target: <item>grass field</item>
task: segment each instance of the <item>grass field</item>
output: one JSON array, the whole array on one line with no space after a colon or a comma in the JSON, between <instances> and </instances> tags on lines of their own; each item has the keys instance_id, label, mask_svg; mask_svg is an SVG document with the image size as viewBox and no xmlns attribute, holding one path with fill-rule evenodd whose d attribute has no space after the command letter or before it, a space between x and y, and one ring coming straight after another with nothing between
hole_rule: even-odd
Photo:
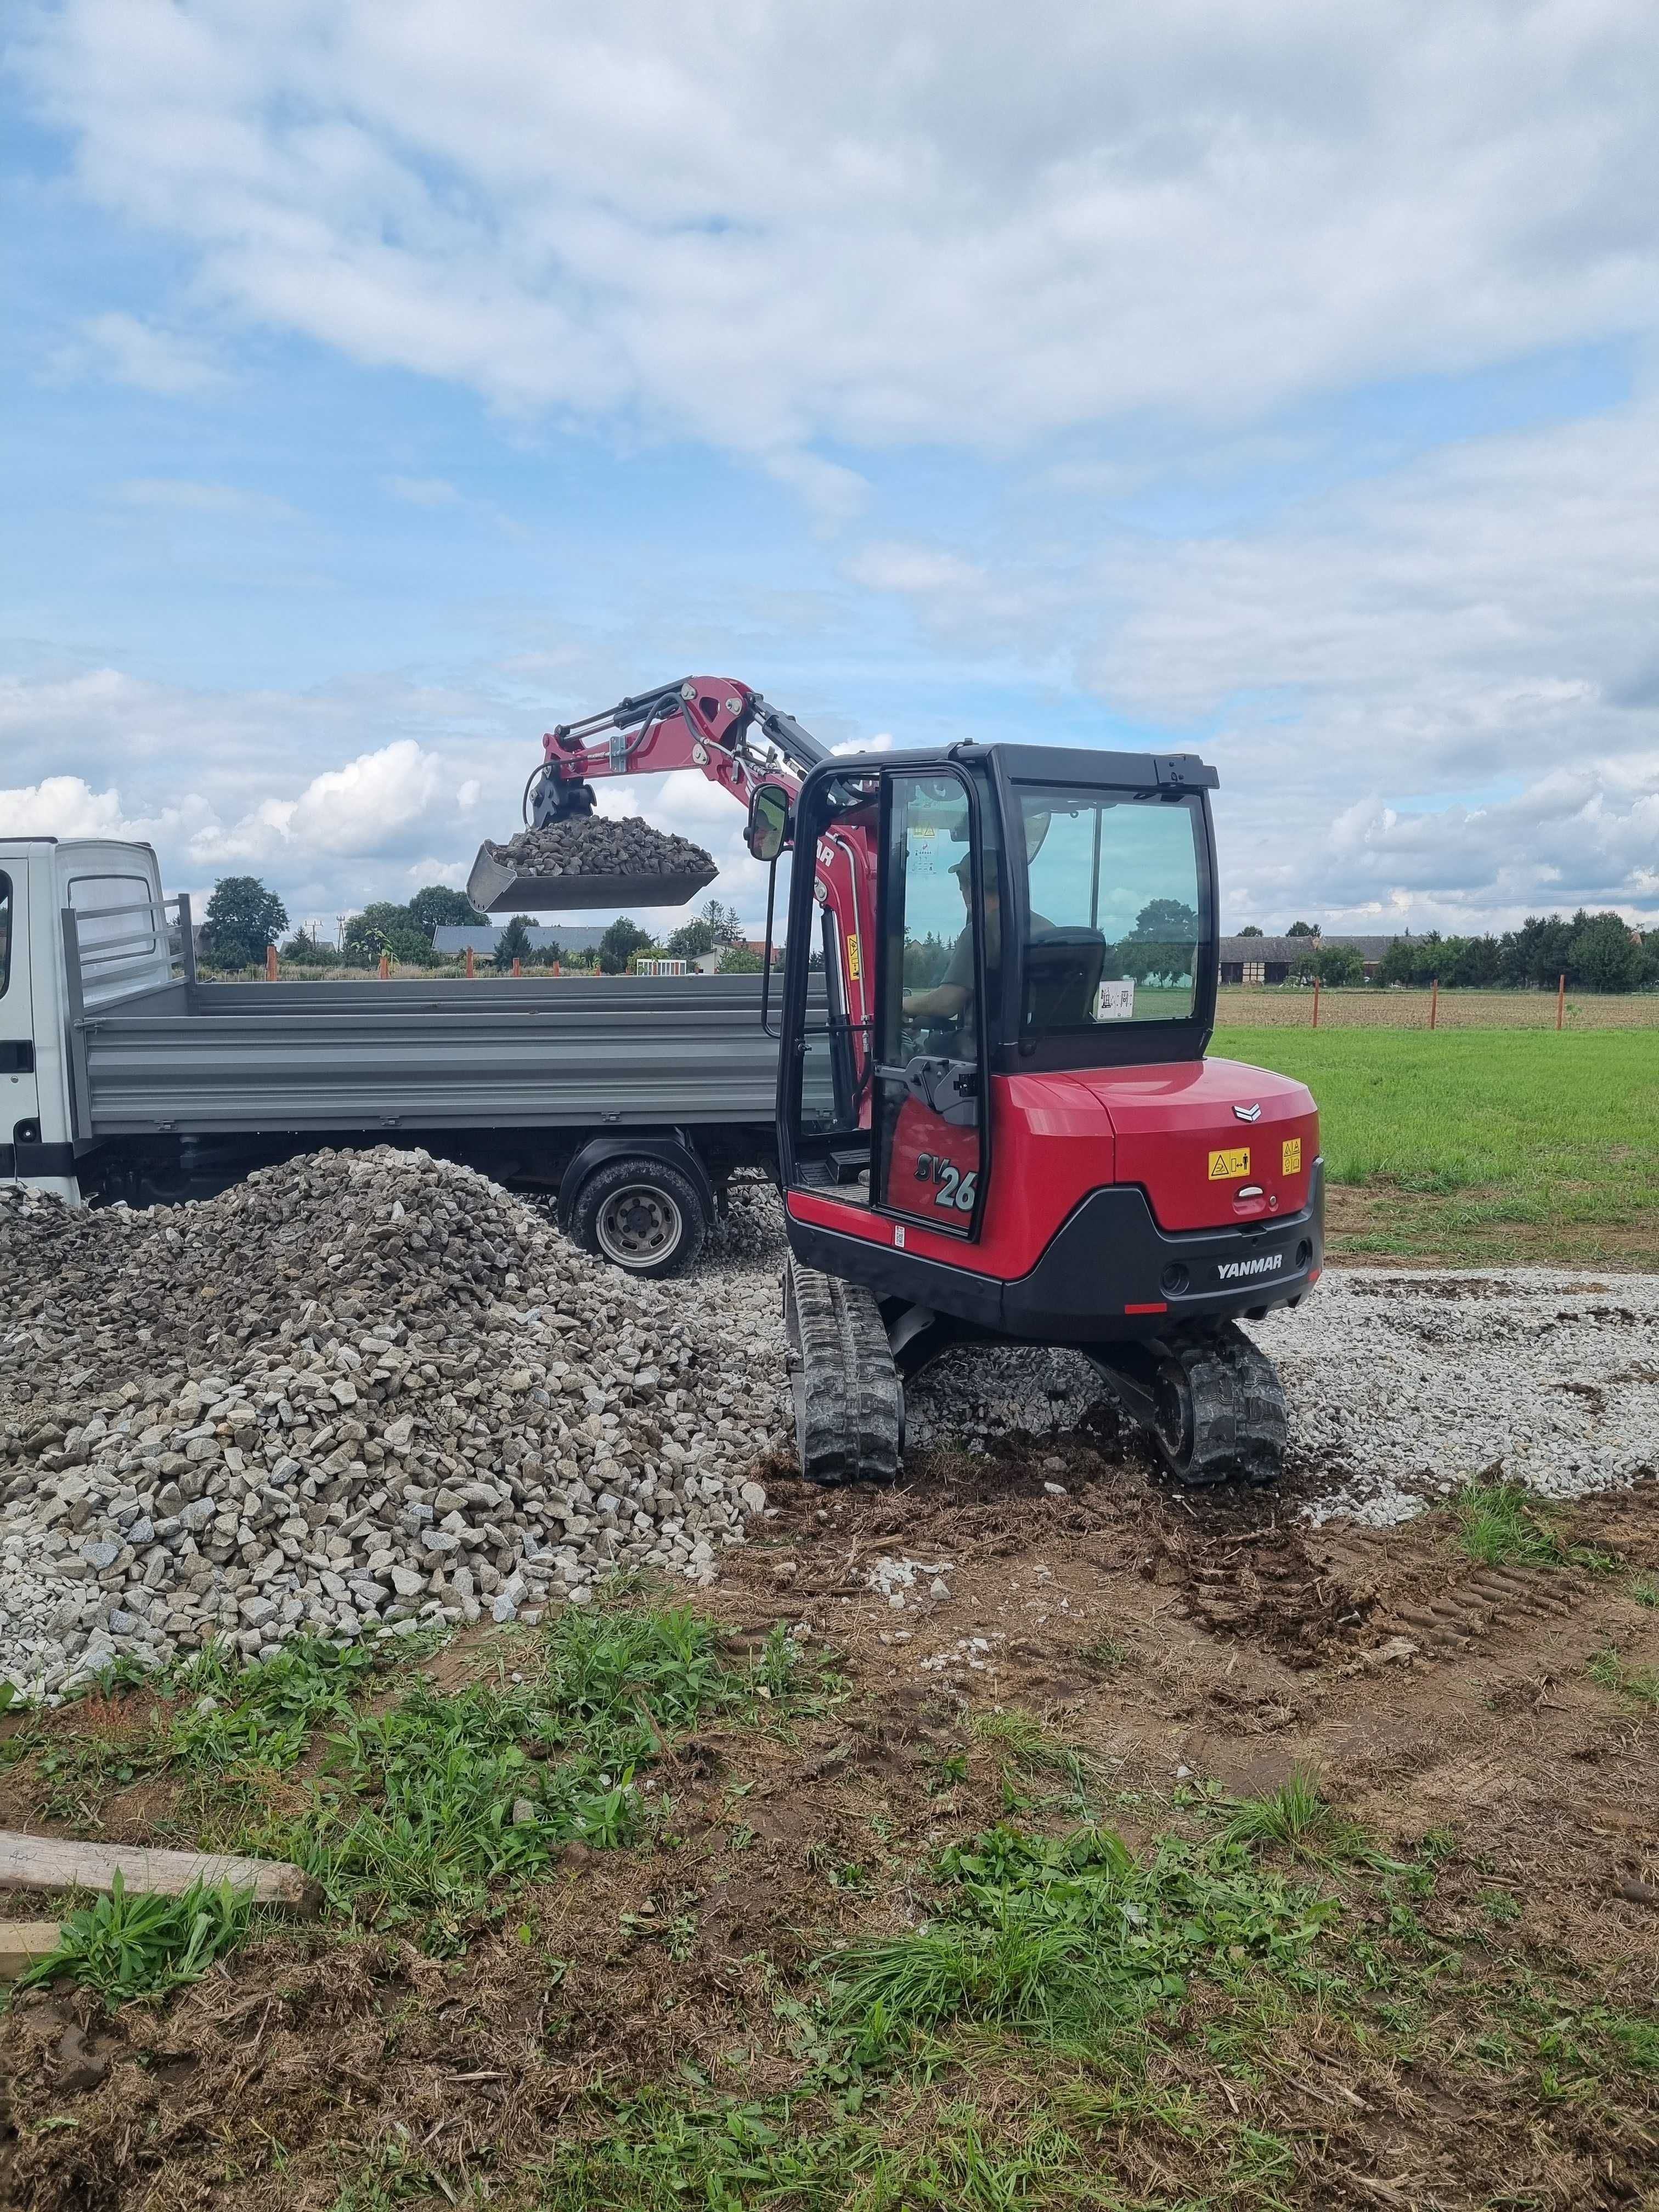
<instances>
[{"instance_id":1,"label":"grass field","mask_svg":"<svg viewBox=\"0 0 1659 2212\"><path fill-rule=\"evenodd\" d=\"M1442 992L1432 1009L1437 1030L1555 1030L1558 1004L1553 991L1460 990ZM1346 988L1322 990L1319 1003L1320 1029L1429 1029L1433 996L1428 990ZM1222 988L1218 994L1217 1022L1221 1028L1311 1028L1315 995L1310 987ZM1607 994L1569 993L1563 1009L1565 1030L1659 1030L1659 993Z\"/></svg>"},{"instance_id":2,"label":"grass field","mask_svg":"<svg viewBox=\"0 0 1659 2212\"><path fill-rule=\"evenodd\" d=\"M1300 1030L1227 1027L1216 1043L1227 1056L1278 1069L1308 1083L1320 1103L1332 1258L1435 1260L1464 1267L1555 1261L1581 1265L1659 1269L1659 1034L1612 1030L1571 1036L1524 1031Z\"/></svg>"}]
</instances>

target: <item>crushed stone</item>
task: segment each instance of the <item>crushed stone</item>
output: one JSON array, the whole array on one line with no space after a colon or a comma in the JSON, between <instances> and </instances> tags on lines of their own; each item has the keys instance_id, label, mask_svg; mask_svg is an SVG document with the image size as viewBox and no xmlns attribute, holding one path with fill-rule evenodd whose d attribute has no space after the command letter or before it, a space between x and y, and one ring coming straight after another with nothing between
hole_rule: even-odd
<instances>
[{"instance_id":1,"label":"crushed stone","mask_svg":"<svg viewBox=\"0 0 1659 2212\"><path fill-rule=\"evenodd\" d=\"M709 852L678 834L660 830L641 817L591 815L572 817L539 828L523 830L502 844L486 843L491 856L526 874L539 877L622 875L645 877L654 875L695 878L702 884L713 881L719 871Z\"/></svg>"},{"instance_id":2,"label":"crushed stone","mask_svg":"<svg viewBox=\"0 0 1659 2212\"><path fill-rule=\"evenodd\" d=\"M1626 1486L1659 1471L1659 1276L1532 1268L1417 1272L1331 1268L1301 1308L1273 1315L1250 1332L1279 1367L1291 1409L1289 1471L1317 1485L1305 1510L1316 1523L1336 1517L1383 1527L1410 1517L1474 1478L1502 1476L1550 1497L1567 1498Z\"/></svg>"},{"instance_id":3,"label":"crushed stone","mask_svg":"<svg viewBox=\"0 0 1659 2212\"><path fill-rule=\"evenodd\" d=\"M258 1657L297 1633L342 1638L440 1621L534 1620L550 1601L587 1602L596 1578L619 1566L654 1566L704 1583L766 1499L750 1470L782 1442L786 1405L775 1282L753 1268L659 1289L595 1262L561 1237L543 1212L475 1172L411 1150L315 1152L258 1172L210 1202L140 1211L70 1209L52 1197L0 1187L0 1262L9 1293L0 1327L0 1676L27 1694L52 1698L120 1658L155 1667L218 1635Z\"/></svg>"},{"instance_id":4,"label":"crushed stone","mask_svg":"<svg viewBox=\"0 0 1659 2212\"><path fill-rule=\"evenodd\" d=\"M696 1273L664 1287L631 1280L571 1247L538 1205L423 1152L384 1148L307 1155L197 1206L85 1212L0 1186L0 1259L9 1292L0 1326L0 1680L52 1699L120 1657L153 1667L219 1635L253 1658L299 1633L349 1638L444 1621L536 1620L549 1603L589 1601L596 1579L620 1566L653 1566L705 1583L767 1499L754 1468L789 1446L779 1277L785 1248L780 1201L764 1184L737 1184ZM1498 1473L1555 1498L1616 1487L1659 1470L1659 1277L1534 1269L1413 1272L1332 1268L1304 1305L1251 1328L1284 1378L1291 1416L1287 1485L1310 1518L1390 1526L1475 1477ZM958 1346L909 1384L907 1446L987 1451L1010 1437L1059 1441L1087 1421L1094 1442L1110 1443L1111 1404L1085 1359L1040 1348ZM877 1571L890 1604L949 1597L933 1564L902 1560Z\"/></svg>"}]
</instances>

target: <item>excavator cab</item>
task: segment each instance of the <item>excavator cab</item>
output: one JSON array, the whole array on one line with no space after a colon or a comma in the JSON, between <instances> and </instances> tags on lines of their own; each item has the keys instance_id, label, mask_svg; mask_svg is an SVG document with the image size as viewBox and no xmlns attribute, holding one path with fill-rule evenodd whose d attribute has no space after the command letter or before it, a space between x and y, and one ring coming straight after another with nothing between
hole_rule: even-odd
<instances>
[{"instance_id":1,"label":"excavator cab","mask_svg":"<svg viewBox=\"0 0 1659 2212\"><path fill-rule=\"evenodd\" d=\"M1001 1163L993 1158L993 1086L999 1078L1202 1059L1213 1014L1215 927L1210 828L1201 764L1030 748L960 746L949 752L819 769L805 781L793 811L796 851L816 850L817 872L794 872L784 992L780 1144L786 1191L822 1192L874 1218L859 1232L899 1252L921 1250L905 1224L965 1244L982 1242ZM827 896L825 861L839 849L855 860L867 896L850 909ZM824 1000L808 1012L807 977L823 968Z\"/></svg>"},{"instance_id":2,"label":"excavator cab","mask_svg":"<svg viewBox=\"0 0 1659 2212\"><path fill-rule=\"evenodd\" d=\"M1299 1298L1318 1277L1322 1241L1316 1113L1301 1085L1206 1057L1214 1016L1218 928L1210 793L1216 773L1194 757L964 744L943 751L829 760L811 770L790 808L754 795L750 849L771 859L782 834L794 845L781 1001L777 1140L791 1258L786 1288L802 1467L822 1480L896 1470L904 1373L964 1337L1063 1345L1085 1351L1182 1480L1270 1479L1284 1438L1284 1406L1271 1364L1234 1324Z\"/></svg>"}]
</instances>

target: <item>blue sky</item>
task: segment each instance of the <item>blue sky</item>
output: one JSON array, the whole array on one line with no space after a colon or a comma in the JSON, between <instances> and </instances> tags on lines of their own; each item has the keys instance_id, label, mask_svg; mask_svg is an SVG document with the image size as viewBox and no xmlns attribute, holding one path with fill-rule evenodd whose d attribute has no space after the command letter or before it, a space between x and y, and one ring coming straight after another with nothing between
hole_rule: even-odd
<instances>
[{"instance_id":1,"label":"blue sky","mask_svg":"<svg viewBox=\"0 0 1659 2212\"><path fill-rule=\"evenodd\" d=\"M37 831L116 828L155 839L172 888L248 869L276 884L297 919L461 878L481 836L506 834L549 724L689 671L742 676L835 743L994 735L1202 749L1218 766L1227 924L1472 927L1581 901L1659 921L1659 445L1652 336L1659 295L1656 44L1640 4L1374 6L1340 22L1310 0L1176 6L1153 23L1072 8L890 10L837 0L811 14L753 0L583 10L544 1L65 0L10 10L3 64L0 823ZM615 796L708 842L751 919L761 896L727 803L684 779Z\"/></svg>"}]
</instances>

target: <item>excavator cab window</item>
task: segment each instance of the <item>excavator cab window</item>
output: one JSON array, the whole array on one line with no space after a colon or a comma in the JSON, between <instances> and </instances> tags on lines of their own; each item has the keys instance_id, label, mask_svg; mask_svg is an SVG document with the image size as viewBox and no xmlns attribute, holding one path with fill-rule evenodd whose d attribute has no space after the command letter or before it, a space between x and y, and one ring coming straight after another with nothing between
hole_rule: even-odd
<instances>
[{"instance_id":1,"label":"excavator cab window","mask_svg":"<svg viewBox=\"0 0 1659 2212\"><path fill-rule=\"evenodd\" d=\"M1056 1031L1086 1031L1109 1024L1189 1020L1194 1013L1200 933L1200 856L1191 804L1097 787L1019 784L1029 894L1024 947L1020 1042L1035 1042Z\"/></svg>"},{"instance_id":2,"label":"excavator cab window","mask_svg":"<svg viewBox=\"0 0 1659 2212\"><path fill-rule=\"evenodd\" d=\"M786 1027L783 1097L795 1182L866 1207L869 1202L873 1086L871 1063L874 969L870 855L878 823L878 778L838 775L817 782L803 798L794 827L794 873L799 877L800 898L792 908L791 930L814 945L801 1004ZM803 856L810 854L814 865L807 874Z\"/></svg>"},{"instance_id":3,"label":"excavator cab window","mask_svg":"<svg viewBox=\"0 0 1659 2212\"><path fill-rule=\"evenodd\" d=\"M1021 773L1026 763L1012 746L998 750L994 766L1016 920L1006 976L1009 1000L994 1036L993 1065L1007 1073L1201 1059L1213 1016L1216 949L1213 849L1206 783L1174 771L1186 763L1112 756L1113 778ZM1035 757L1031 767L1068 761L1059 752ZM1132 781L1121 771L1144 767L1148 774Z\"/></svg>"},{"instance_id":4,"label":"excavator cab window","mask_svg":"<svg viewBox=\"0 0 1659 2212\"><path fill-rule=\"evenodd\" d=\"M877 994L874 1204L953 1236L971 1236L981 1210L984 1113L983 1051L992 980L1000 958L1000 916L994 869L987 872L975 788L963 771L896 771L884 779L878 911L882 963Z\"/></svg>"}]
</instances>

